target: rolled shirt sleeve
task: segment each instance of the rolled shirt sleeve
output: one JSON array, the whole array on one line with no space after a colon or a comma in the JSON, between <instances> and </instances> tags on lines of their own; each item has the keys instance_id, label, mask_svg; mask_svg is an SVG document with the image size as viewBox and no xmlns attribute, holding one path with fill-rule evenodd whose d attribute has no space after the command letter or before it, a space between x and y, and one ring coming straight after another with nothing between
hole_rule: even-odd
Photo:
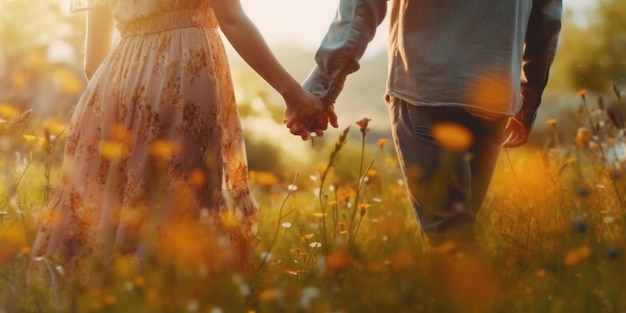
<instances>
[{"instance_id":1,"label":"rolled shirt sleeve","mask_svg":"<svg viewBox=\"0 0 626 313\"><path fill-rule=\"evenodd\" d=\"M342 89L347 76L360 68L359 61L363 55L369 43L373 38L377 28L385 18L387 7L387 0L341 0L336 14L315 55L316 65L303 84L305 88L324 101L334 103Z\"/></svg>"}]
</instances>

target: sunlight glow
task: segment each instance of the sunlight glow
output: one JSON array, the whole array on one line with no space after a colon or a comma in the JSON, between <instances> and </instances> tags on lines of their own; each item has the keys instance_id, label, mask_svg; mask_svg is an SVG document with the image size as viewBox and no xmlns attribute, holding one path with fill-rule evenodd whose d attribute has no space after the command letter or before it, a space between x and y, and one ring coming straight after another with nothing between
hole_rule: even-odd
<instances>
[{"instance_id":1,"label":"sunlight glow","mask_svg":"<svg viewBox=\"0 0 626 313\"><path fill-rule=\"evenodd\" d=\"M335 14L339 1L335 0L240 0L246 13L259 29L268 43L272 46L288 43L294 43L308 49L316 49L326 32L331 21ZM375 37L371 43L365 56L383 51L386 47L387 21L386 19L378 29ZM576 17L582 20L584 11L592 9L597 5L598 0L564 0L564 8L576 11ZM56 0L61 2L62 7L69 9L70 0Z\"/></svg>"}]
</instances>

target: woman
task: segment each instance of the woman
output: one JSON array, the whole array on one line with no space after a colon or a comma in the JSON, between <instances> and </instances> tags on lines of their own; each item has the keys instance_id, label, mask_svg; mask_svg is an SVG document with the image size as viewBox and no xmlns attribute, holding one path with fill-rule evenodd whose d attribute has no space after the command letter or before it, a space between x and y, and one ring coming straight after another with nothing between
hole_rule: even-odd
<instances>
[{"instance_id":1,"label":"woman","mask_svg":"<svg viewBox=\"0 0 626 313\"><path fill-rule=\"evenodd\" d=\"M226 236L244 259L256 240L251 230L258 210L248 190L245 148L228 65L218 27L242 58L285 98L287 116L293 121L314 121L324 109L320 101L301 87L276 60L252 22L248 19L237 0L73 0L72 11L87 10L87 24L85 70L89 83L74 112L69 127L60 189L45 213L33 249L34 257L60 257L70 263L87 256L109 258L117 252L134 254L140 259L146 258L155 247L178 241L176 227L191 222L202 226L205 236ZM121 41L113 48L112 40L115 25L121 34ZM326 120L314 122L326 126Z\"/></svg>"}]
</instances>

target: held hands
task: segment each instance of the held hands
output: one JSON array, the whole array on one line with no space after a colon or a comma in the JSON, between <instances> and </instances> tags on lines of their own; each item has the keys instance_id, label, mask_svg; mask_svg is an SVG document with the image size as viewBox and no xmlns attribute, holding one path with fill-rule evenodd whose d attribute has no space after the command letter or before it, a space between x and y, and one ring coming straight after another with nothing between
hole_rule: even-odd
<instances>
[{"instance_id":1,"label":"held hands","mask_svg":"<svg viewBox=\"0 0 626 313\"><path fill-rule=\"evenodd\" d=\"M302 88L300 92L292 97L285 97L286 105L284 122L292 135L300 136L303 140L307 140L314 132L316 136L321 137L326 129L329 122L334 128L338 128L337 119L332 103L325 103L306 90Z\"/></svg>"},{"instance_id":2,"label":"held hands","mask_svg":"<svg viewBox=\"0 0 626 313\"><path fill-rule=\"evenodd\" d=\"M531 129L526 127L520 122L514 118L509 118L505 130L507 135L507 139L502 143L502 148L513 148L518 147L526 143L529 137Z\"/></svg>"}]
</instances>

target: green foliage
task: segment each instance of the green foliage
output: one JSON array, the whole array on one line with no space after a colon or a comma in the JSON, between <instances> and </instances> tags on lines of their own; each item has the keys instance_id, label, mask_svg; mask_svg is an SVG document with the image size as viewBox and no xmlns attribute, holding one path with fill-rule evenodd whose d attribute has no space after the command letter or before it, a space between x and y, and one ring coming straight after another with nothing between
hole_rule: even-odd
<instances>
[{"instance_id":1,"label":"green foliage","mask_svg":"<svg viewBox=\"0 0 626 313\"><path fill-rule=\"evenodd\" d=\"M256 142L246 141L246 149L249 156L248 159L248 165L250 170L255 171L264 171L277 173L281 173L285 171L284 164L279 150L268 141Z\"/></svg>"},{"instance_id":2,"label":"green foliage","mask_svg":"<svg viewBox=\"0 0 626 313\"><path fill-rule=\"evenodd\" d=\"M626 65L623 61L623 53L626 49L626 2L618 0L599 0L594 10L586 13L586 22L583 27L577 23L571 11L564 16L561 40L555 61L555 65L553 69L563 81L563 87L575 90L579 90L584 88L598 92L610 91L612 81L623 87L626 82Z\"/></svg>"},{"instance_id":3,"label":"green foliage","mask_svg":"<svg viewBox=\"0 0 626 313\"><path fill-rule=\"evenodd\" d=\"M333 143L329 137L320 149L327 159L318 166L311 165L293 179L253 180L252 191L262 209L258 232L261 242L252 255L253 264L251 272L225 266L223 257L229 250L203 250L217 239L210 236L198 237L191 241L176 241L175 252L144 262L141 272L134 266L132 258L120 257L104 266L95 259L84 260L89 276L74 276L67 264L59 260L43 259L36 262L44 265L43 274L56 276L60 287L55 297L49 281L36 279L27 280L29 248L43 201L42 187L47 187L46 172L52 169L44 165L48 157L43 142L30 146L32 158L14 160L3 156L0 161L11 164L2 185L2 204L0 222L0 311L13 312L226 312L427 312L618 312L626 309L626 284L622 279L626 272L624 228L626 177L622 161L607 162L619 132L609 124L599 122L608 117L597 114L590 118L582 115L575 145L562 143L557 137L544 151L531 148L504 152L478 221L477 230L482 254L459 253L452 244L429 249L414 219L395 159L385 148L386 141L379 141L377 145L364 144L367 130L361 133L362 141L349 136L347 127ZM558 120L550 122L555 136L559 127ZM20 137L18 128L4 137ZM586 125L605 125L590 128Z\"/></svg>"},{"instance_id":4,"label":"green foliage","mask_svg":"<svg viewBox=\"0 0 626 313\"><path fill-rule=\"evenodd\" d=\"M82 57L84 33L84 23L85 18L83 14L68 15L68 8L62 7L63 1L36 1L32 0L16 1L1 0L0 5L0 103L9 103L22 109L37 108L36 112L39 116L54 117L67 115L71 105L75 103L85 84L82 74Z\"/></svg>"},{"instance_id":5,"label":"green foliage","mask_svg":"<svg viewBox=\"0 0 626 313\"><path fill-rule=\"evenodd\" d=\"M67 16L55 2L27 0L0 1L0 198L0 312L246 312L444 312L617 312L626 311L626 273L625 204L626 176L623 159L612 159L623 139L601 110L589 107L590 116L577 114L577 126L585 129L576 132L555 121L544 135L548 139L544 149L530 148L504 152L476 226L483 255L458 254L453 245L430 251L413 217L396 159L389 144L370 142L371 132L363 139L353 125L351 135L337 138L332 133L314 142L298 143L308 147L299 154L282 150L283 138L269 132L265 138L251 138L258 133L247 128L252 190L262 212L257 232L261 242L252 255L253 269L247 272L227 267L213 268L210 263L228 264L228 249L214 251L199 258L185 259L181 256L204 252L218 238L197 236L192 240L181 240L170 258L151 260L138 272L129 259L121 257L108 264L86 259L90 279L74 277L68 266L59 260L38 260L46 277L61 278L57 296L47 280L29 280L30 250L45 202L57 183L63 137L51 136L54 129L41 112L51 108L64 126L68 120L67 108L75 103L81 86L79 55L67 64L53 63L46 57L50 43L62 39L81 53L82 32L64 33L63 28L82 29L83 15ZM569 88L604 89L623 76L623 64L618 64L625 3L617 0L599 2L598 14L587 30L567 26L557 59L557 72L571 80ZM242 118L266 117L268 127L280 126L283 117L279 98L249 72L234 72ZM384 109L375 96L383 93L368 87L385 86L368 79L372 86L351 80L357 90L373 92L362 97L346 96L344 115L355 121L354 108L369 99ZM385 72L373 67L369 79ZM33 116L24 113L28 108L35 108Z\"/></svg>"}]
</instances>

